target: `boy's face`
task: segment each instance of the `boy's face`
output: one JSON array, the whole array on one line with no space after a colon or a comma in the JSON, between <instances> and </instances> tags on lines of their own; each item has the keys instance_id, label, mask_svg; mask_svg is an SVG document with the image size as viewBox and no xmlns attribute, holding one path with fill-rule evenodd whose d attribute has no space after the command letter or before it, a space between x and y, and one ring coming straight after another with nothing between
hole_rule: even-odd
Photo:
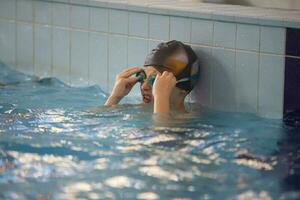
<instances>
[{"instance_id":1,"label":"boy's face","mask_svg":"<svg viewBox=\"0 0 300 200\"><path fill-rule=\"evenodd\" d=\"M153 76L151 75L155 75L160 72L153 67L149 66L150 67L145 67L144 70L146 74L146 80L143 81L140 86L140 90L142 95L143 102L146 103L151 103L153 100L152 90L152 86L148 81L149 77Z\"/></svg>"}]
</instances>

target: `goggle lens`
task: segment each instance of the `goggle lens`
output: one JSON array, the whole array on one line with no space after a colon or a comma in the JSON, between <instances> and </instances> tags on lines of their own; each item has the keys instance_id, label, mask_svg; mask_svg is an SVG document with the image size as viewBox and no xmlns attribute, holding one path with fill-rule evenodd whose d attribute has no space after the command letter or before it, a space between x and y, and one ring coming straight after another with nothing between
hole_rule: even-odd
<instances>
[{"instance_id":1,"label":"goggle lens","mask_svg":"<svg viewBox=\"0 0 300 200\"><path fill-rule=\"evenodd\" d=\"M143 71L139 72L137 72L135 76L139 78L139 82L143 83L145 80L146 78L147 80L147 82L148 84L153 85L156 77L156 75L152 75L147 79L145 72Z\"/></svg>"},{"instance_id":2,"label":"goggle lens","mask_svg":"<svg viewBox=\"0 0 300 200\"><path fill-rule=\"evenodd\" d=\"M146 78L146 75L144 71L139 71L141 72L137 72L135 76L139 78L139 82L143 82Z\"/></svg>"}]
</instances>

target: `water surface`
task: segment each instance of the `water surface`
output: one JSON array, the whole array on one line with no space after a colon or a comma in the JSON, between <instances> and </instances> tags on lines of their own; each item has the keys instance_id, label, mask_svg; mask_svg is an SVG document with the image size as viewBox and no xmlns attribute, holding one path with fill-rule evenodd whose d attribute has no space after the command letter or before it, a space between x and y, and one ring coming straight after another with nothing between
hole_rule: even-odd
<instances>
[{"instance_id":1,"label":"water surface","mask_svg":"<svg viewBox=\"0 0 300 200\"><path fill-rule=\"evenodd\" d=\"M299 153L298 148L299 140L296 136L299 131L295 129L284 127L281 120L264 119L251 114L217 112L194 105L187 105L198 109L187 115L181 116L181 120L166 126L156 126L152 117L151 110L141 105L124 105L114 108L103 106L107 95L97 86L93 86L81 88L71 87L54 78L39 78L22 74L1 65L0 72L0 199L176 199L299 199L298 177ZM127 98L126 103L133 101Z\"/></svg>"}]
</instances>

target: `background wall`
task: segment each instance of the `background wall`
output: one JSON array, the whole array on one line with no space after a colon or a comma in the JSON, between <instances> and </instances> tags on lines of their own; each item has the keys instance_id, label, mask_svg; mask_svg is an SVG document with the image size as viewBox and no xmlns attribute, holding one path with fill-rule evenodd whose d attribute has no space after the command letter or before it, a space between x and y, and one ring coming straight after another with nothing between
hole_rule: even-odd
<instances>
[{"instance_id":1,"label":"background wall","mask_svg":"<svg viewBox=\"0 0 300 200\"><path fill-rule=\"evenodd\" d=\"M257 113L262 116L276 118L281 118L283 111L283 98L285 45L286 29L281 27L244 24L225 22L218 20L176 16L167 14L163 11L152 12L137 12L111 8L105 8L64 3L53 3L42 1L20 0L0 0L0 60L6 64L24 72L44 76L54 76L72 85L81 86L92 84L98 84L105 92L110 92L112 88L116 74L129 66L142 66L147 53L160 42L176 39L191 45L198 55L201 61L201 79L190 98L191 100L212 108L224 111L233 111ZM138 86L132 95L139 95Z\"/></svg>"}]
</instances>

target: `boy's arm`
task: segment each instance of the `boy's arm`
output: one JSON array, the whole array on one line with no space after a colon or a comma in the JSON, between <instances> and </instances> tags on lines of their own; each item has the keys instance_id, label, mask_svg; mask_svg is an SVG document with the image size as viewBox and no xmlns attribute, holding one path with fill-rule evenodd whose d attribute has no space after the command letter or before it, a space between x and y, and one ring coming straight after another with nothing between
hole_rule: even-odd
<instances>
[{"instance_id":1,"label":"boy's arm","mask_svg":"<svg viewBox=\"0 0 300 200\"><path fill-rule=\"evenodd\" d=\"M154 113L168 114L170 109L168 108L170 107L169 102L169 97L160 96L155 98L154 99Z\"/></svg>"},{"instance_id":2,"label":"boy's arm","mask_svg":"<svg viewBox=\"0 0 300 200\"><path fill-rule=\"evenodd\" d=\"M133 67L126 69L119 74L117 75L115 84L112 91L110 96L107 100L105 104L106 105L110 106L117 105L123 97L127 95L131 90L134 85L138 82L139 78L137 77L130 77L134 74L142 70L142 68L138 67Z\"/></svg>"},{"instance_id":3,"label":"boy's arm","mask_svg":"<svg viewBox=\"0 0 300 200\"><path fill-rule=\"evenodd\" d=\"M122 98L114 97L115 96L111 96L106 100L105 105L111 106L116 105L119 103Z\"/></svg>"},{"instance_id":4,"label":"boy's arm","mask_svg":"<svg viewBox=\"0 0 300 200\"><path fill-rule=\"evenodd\" d=\"M154 106L154 113L157 114L169 114L170 108L170 103L169 101L171 93L176 84L176 79L173 74L173 73L165 71L164 71L162 75L158 74L157 75L153 86Z\"/></svg>"}]
</instances>

